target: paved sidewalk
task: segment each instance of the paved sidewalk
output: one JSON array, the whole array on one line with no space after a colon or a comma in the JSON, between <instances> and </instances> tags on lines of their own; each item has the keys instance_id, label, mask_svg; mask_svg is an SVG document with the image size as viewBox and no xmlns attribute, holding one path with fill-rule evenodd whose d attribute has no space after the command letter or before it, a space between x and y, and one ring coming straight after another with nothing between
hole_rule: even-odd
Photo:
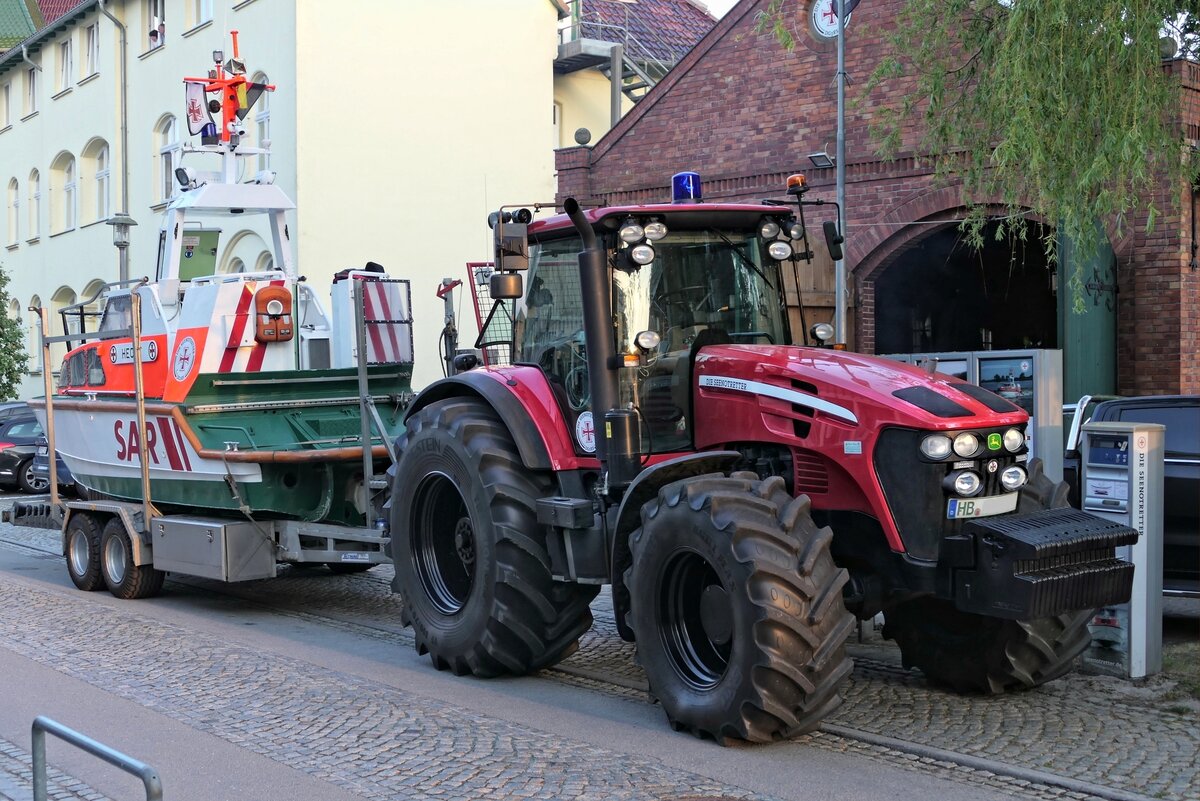
<instances>
[{"instance_id":1,"label":"paved sidewalk","mask_svg":"<svg viewBox=\"0 0 1200 801\"><path fill-rule=\"evenodd\" d=\"M94 610L86 625L77 611L87 596L48 597L37 591L17 596L0 585L0 625L13 652L163 714L182 724L296 768L343 790L372 797L434 795L442 786L458 797L663 798L712 794L726 797L753 795L646 759L622 760L605 750L553 740L540 731L474 713L353 678L314 671L309 664L284 660L256 671L253 650L191 636L145 611L127 615ZM829 719L830 723L1172 801L1200 800L1200 717L1195 708L1164 703L1161 678L1138 684L1076 673L1035 691L996 697L961 697L929 687L918 672L902 670L896 649L866 625L864 642L851 641L857 667L846 689L846 703ZM365 575L341 577L284 569L279 579L220 587L220 597L237 596L302 620L332 621L359 636L411 649L411 634L399 627L398 600L390 591L391 569L385 565ZM564 667L579 675L594 675L601 685L630 688L630 703L644 704L644 678L628 644L617 639L607 592L594 605L596 624ZM27 753L0 748L0 799L28 799L29 774ZM101 798L60 775L53 799ZM804 740L823 750L856 749L852 743L819 733ZM189 579L172 593L205 599L209 582ZM39 620L66 634L61 643L45 643ZM356 712L337 721L306 710L342 708ZM111 645L103 654L84 646L95 635ZM983 774L975 774L978 789L1002 789ZM199 686L239 687L235 692L193 692ZM912 777L941 773L937 765L927 765ZM523 780L532 774L545 777L534 785ZM45 533L28 538L45 546ZM543 677L551 684L560 674L549 672ZM870 760L891 758L863 751ZM562 770L568 764L584 769L573 773ZM454 754L449 763L433 755ZM385 704L364 704L372 696ZM421 715L408 708L417 701Z\"/></svg>"},{"instance_id":2,"label":"paved sidewalk","mask_svg":"<svg viewBox=\"0 0 1200 801\"><path fill-rule=\"evenodd\" d=\"M32 763L30 752L4 739L0 739L0 801L29 801L33 798ZM48 798L52 801L108 801L107 797L97 792L84 783L66 775L51 766L48 770Z\"/></svg>"}]
</instances>

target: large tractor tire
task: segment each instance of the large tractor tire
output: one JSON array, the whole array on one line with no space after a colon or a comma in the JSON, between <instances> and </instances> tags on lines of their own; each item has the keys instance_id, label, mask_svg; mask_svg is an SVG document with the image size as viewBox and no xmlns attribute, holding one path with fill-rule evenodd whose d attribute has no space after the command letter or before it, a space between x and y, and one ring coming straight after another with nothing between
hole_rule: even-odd
<instances>
[{"instance_id":1,"label":"large tractor tire","mask_svg":"<svg viewBox=\"0 0 1200 801\"><path fill-rule=\"evenodd\" d=\"M1091 638L1087 627L1095 610L1078 610L1047 618L1027 620L1007 620L955 610L953 602L926 597L902 603L885 612L884 637L898 641L905 668L918 667L932 682L960 692L993 694L1036 687L1070 672L1076 657L1088 647ZM1068 506L1066 483L1054 482L1044 475L1041 460L1032 459L1028 466L1029 480L1020 492L1017 514Z\"/></svg>"},{"instance_id":2,"label":"large tractor tire","mask_svg":"<svg viewBox=\"0 0 1200 801\"><path fill-rule=\"evenodd\" d=\"M669 484L641 509L641 526L631 534L632 567L624 574L632 599L628 620L636 636L638 660L646 670L652 696L660 701L673 728L724 742L735 739L763 742L791 737L811 730L842 702L838 689L853 667L844 645L855 624L841 597L848 573L834 564L830 551L832 531L814 526L807 496L792 499L778 476L761 481L752 473L706 475Z\"/></svg>"},{"instance_id":3,"label":"large tractor tire","mask_svg":"<svg viewBox=\"0 0 1200 801\"><path fill-rule=\"evenodd\" d=\"M429 653L436 668L484 677L527 673L556 663L577 650L579 637L593 624L589 606L599 587L553 581L544 528L536 522L535 501L555 492L550 474L526 469L509 432L490 407L478 400L454 398L434 403L414 414L401 441L390 504L391 550L395 567L394 590L403 597L402 622L413 627L418 653Z\"/></svg>"}]
</instances>

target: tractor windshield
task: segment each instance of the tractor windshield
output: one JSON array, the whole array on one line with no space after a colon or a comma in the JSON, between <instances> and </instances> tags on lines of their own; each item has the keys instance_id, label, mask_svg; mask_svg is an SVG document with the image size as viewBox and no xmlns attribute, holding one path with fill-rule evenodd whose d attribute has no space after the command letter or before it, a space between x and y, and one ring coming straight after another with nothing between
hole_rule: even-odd
<instances>
[{"instance_id":1,"label":"tractor windshield","mask_svg":"<svg viewBox=\"0 0 1200 801\"><path fill-rule=\"evenodd\" d=\"M708 339L749 344L788 343L778 263L765 257L757 236L739 232L705 231L673 233L654 243L654 260L641 268L624 258L617 261L626 265L613 270L613 306L619 352L638 353L634 340L639 331L654 331L660 335L662 353L688 350L699 334L709 330Z\"/></svg>"},{"instance_id":2,"label":"tractor windshield","mask_svg":"<svg viewBox=\"0 0 1200 801\"><path fill-rule=\"evenodd\" d=\"M620 369L621 402L638 408L644 448L647 453L668 453L691 448L691 366L693 349L717 343L782 344L789 342L778 263L763 254L763 248L757 236L731 231L706 230L702 231L671 231L666 237L653 243L654 260L639 267L624 253L618 253L612 273L613 313L618 354L639 354L639 365ZM644 331L656 332L659 346L641 354L634 339Z\"/></svg>"}]
</instances>

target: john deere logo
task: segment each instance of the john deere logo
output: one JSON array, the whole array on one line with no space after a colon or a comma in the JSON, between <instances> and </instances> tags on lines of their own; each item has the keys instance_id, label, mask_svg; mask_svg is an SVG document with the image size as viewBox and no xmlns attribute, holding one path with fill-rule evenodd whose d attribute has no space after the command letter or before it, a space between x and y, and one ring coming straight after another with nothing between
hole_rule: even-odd
<instances>
[{"instance_id":1,"label":"john deere logo","mask_svg":"<svg viewBox=\"0 0 1200 801\"><path fill-rule=\"evenodd\" d=\"M1002 436L998 433L989 434L987 442L989 450L996 451L1000 450L1002 446Z\"/></svg>"}]
</instances>

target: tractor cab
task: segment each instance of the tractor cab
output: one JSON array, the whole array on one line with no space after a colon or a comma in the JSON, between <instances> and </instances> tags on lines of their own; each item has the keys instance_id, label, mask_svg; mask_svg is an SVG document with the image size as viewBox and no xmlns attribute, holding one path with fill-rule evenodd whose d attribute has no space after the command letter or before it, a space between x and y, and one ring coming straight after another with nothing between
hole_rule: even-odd
<instances>
[{"instance_id":1,"label":"tractor cab","mask_svg":"<svg viewBox=\"0 0 1200 801\"><path fill-rule=\"evenodd\" d=\"M616 408L631 412L641 455L652 456L694 450L692 376L695 360L704 347L717 344L772 345L792 343L785 303L784 272L811 258L801 205L704 204L697 202L699 179L694 177L674 203L606 208L583 213L605 258L607 285L587 293L580 282L579 255L586 248L582 236L567 214L533 222L529 213L497 213L490 218L495 235L497 272L493 296L511 301L512 362L539 366L544 372L570 430L589 431L607 410L593 403L585 320L588 303L597 303L605 321L603 350L606 378L615 378ZM479 341L497 340L490 328L509 324L508 315L490 315ZM578 455L595 453L595 438L577 435L575 445ZM797 175L795 196L803 193L803 178Z\"/></svg>"}]
</instances>

